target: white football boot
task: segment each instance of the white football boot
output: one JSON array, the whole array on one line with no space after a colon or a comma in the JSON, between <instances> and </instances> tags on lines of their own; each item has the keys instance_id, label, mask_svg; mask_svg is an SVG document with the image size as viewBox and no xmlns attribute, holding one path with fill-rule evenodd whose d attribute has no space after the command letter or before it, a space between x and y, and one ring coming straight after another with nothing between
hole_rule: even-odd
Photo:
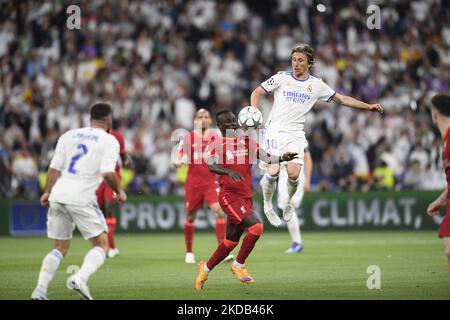
<instances>
[{"instance_id":1,"label":"white football boot","mask_svg":"<svg viewBox=\"0 0 450 320\"><path fill-rule=\"evenodd\" d=\"M185 263L194 264L196 263L195 257L193 253L191 252L187 252L185 258Z\"/></svg>"},{"instance_id":2,"label":"white football boot","mask_svg":"<svg viewBox=\"0 0 450 320\"><path fill-rule=\"evenodd\" d=\"M110 248L108 251L108 256L109 258L113 258L117 256L119 256L120 253L119 252L118 248Z\"/></svg>"},{"instance_id":3,"label":"white football boot","mask_svg":"<svg viewBox=\"0 0 450 320\"><path fill-rule=\"evenodd\" d=\"M32 301L33 300L49 300L47 296L46 292L43 291L36 287L31 296Z\"/></svg>"},{"instance_id":4,"label":"white football boot","mask_svg":"<svg viewBox=\"0 0 450 320\"><path fill-rule=\"evenodd\" d=\"M90 293L89 288L86 282L82 281L80 277L76 274L68 278L67 283L68 287L73 290L77 292L80 296L82 300L93 300L93 299Z\"/></svg>"},{"instance_id":5,"label":"white football boot","mask_svg":"<svg viewBox=\"0 0 450 320\"><path fill-rule=\"evenodd\" d=\"M278 227L282 224L282 222L280 218L274 210L273 208L273 204L270 202L268 202L264 201L264 212L268 220L273 226Z\"/></svg>"}]
</instances>

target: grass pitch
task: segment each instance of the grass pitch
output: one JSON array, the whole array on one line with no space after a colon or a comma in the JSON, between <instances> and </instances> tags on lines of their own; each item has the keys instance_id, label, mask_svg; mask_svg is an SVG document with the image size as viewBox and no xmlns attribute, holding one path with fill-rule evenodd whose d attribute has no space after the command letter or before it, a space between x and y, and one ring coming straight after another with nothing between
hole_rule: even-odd
<instances>
[{"instance_id":1,"label":"grass pitch","mask_svg":"<svg viewBox=\"0 0 450 320\"><path fill-rule=\"evenodd\" d=\"M284 254L290 243L287 231L264 233L245 265L256 281L251 286L240 283L229 270L229 264L221 264L212 271L203 291L199 292L194 289L194 282L197 272L197 266L184 264L184 234L118 235L116 241L121 253L119 257L107 260L103 267L88 281L94 299L167 299L172 300L185 299L253 299L257 300L300 299L450 299L450 273L447 269L443 241L433 232L313 232L304 234L305 251L299 254ZM0 299L29 299L37 281L38 273L42 259L51 249L52 242L43 237L21 238L1 237L0 242ZM84 255L91 246L78 235L73 241L68 255L63 261L49 289L49 299L78 299L78 295L67 289L65 283L69 275L66 270L72 265L81 265ZM194 248L197 260L206 260L216 247L214 233L195 233ZM375 264L381 269L381 289L368 290L367 285L367 267ZM237 254L237 248L232 253Z\"/></svg>"}]
</instances>

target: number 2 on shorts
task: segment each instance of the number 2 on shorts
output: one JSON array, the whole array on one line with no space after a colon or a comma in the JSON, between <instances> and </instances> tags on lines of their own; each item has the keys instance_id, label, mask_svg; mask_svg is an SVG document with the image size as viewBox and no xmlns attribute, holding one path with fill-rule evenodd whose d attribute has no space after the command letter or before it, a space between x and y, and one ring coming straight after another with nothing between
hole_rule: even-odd
<instances>
[{"instance_id":1,"label":"number 2 on shorts","mask_svg":"<svg viewBox=\"0 0 450 320\"><path fill-rule=\"evenodd\" d=\"M72 174L78 174L78 171L74 168L77 161L85 155L87 154L88 150L87 146L83 144L78 144L76 148L81 150L81 151L72 157L68 171Z\"/></svg>"}]
</instances>

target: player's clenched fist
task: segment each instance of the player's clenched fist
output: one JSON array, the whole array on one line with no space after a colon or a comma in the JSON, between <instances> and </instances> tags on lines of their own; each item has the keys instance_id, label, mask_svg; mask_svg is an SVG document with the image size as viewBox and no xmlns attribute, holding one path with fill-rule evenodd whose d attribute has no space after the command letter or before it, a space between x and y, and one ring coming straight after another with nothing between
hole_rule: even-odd
<instances>
[{"instance_id":1,"label":"player's clenched fist","mask_svg":"<svg viewBox=\"0 0 450 320\"><path fill-rule=\"evenodd\" d=\"M127 196L125 192L121 189L116 199L118 203L121 203L126 201L127 200Z\"/></svg>"},{"instance_id":2,"label":"player's clenched fist","mask_svg":"<svg viewBox=\"0 0 450 320\"><path fill-rule=\"evenodd\" d=\"M40 200L41 205L44 206L48 205L49 201L48 203L49 194L48 192L44 192L41 197Z\"/></svg>"},{"instance_id":3,"label":"player's clenched fist","mask_svg":"<svg viewBox=\"0 0 450 320\"><path fill-rule=\"evenodd\" d=\"M376 112L380 112L378 113L383 114L383 106L382 108L381 104L374 104L370 105L369 111Z\"/></svg>"},{"instance_id":4,"label":"player's clenched fist","mask_svg":"<svg viewBox=\"0 0 450 320\"><path fill-rule=\"evenodd\" d=\"M433 216L439 213L442 207L442 203L441 203L440 199L438 199L430 204L427 209L427 213L429 216Z\"/></svg>"},{"instance_id":5,"label":"player's clenched fist","mask_svg":"<svg viewBox=\"0 0 450 320\"><path fill-rule=\"evenodd\" d=\"M281 157L281 161L291 161L296 158L298 158L298 153L292 152L288 152L284 153Z\"/></svg>"}]
</instances>

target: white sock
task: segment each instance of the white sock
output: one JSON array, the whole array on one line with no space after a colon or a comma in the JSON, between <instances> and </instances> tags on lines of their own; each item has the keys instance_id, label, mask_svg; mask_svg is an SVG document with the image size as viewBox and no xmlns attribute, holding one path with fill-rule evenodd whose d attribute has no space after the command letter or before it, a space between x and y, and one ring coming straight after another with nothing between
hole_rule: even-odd
<instances>
[{"instance_id":1,"label":"white sock","mask_svg":"<svg viewBox=\"0 0 450 320\"><path fill-rule=\"evenodd\" d=\"M292 217L292 219L288 222L287 223L288 230L292 240L292 242L301 243L302 243L300 227L299 220L296 212L295 212Z\"/></svg>"},{"instance_id":2,"label":"white sock","mask_svg":"<svg viewBox=\"0 0 450 320\"><path fill-rule=\"evenodd\" d=\"M236 268L240 268L244 267L244 264L242 264L238 262L237 261L236 259L233 263L233 266Z\"/></svg>"},{"instance_id":3,"label":"white sock","mask_svg":"<svg viewBox=\"0 0 450 320\"><path fill-rule=\"evenodd\" d=\"M209 273L210 271L209 267L208 269L206 262L203 267L203 269L205 273Z\"/></svg>"},{"instance_id":4,"label":"white sock","mask_svg":"<svg viewBox=\"0 0 450 320\"><path fill-rule=\"evenodd\" d=\"M289 201L296 192L299 184L299 178L298 178L295 180L288 179L287 186L288 195L289 199Z\"/></svg>"},{"instance_id":5,"label":"white sock","mask_svg":"<svg viewBox=\"0 0 450 320\"><path fill-rule=\"evenodd\" d=\"M272 202L273 195L276 188L276 183L278 176L270 176L269 174L265 173L262 178L261 181L261 185L263 193L264 201L267 202Z\"/></svg>"},{"instance_id":6,"label":"white sock","mask_svg":"<svg viewBox=\"0 0 450 320\"><path fill-rule=\"evenodd\" d=\"M86 255L83 262L83 263L78 273L78 274L81 278L83 281L87 282L89 278L93 275L104 262L106 257L104 250L100 247L99 246L92 248Z\"/></svg>"},{"instance_id":7,"label":"white sock","mask_svg":"<svg viewBox=\"0 0 450 320\"><path fill-rule=\"evenodd\" d=\"M54 249L48 253L44 259L42 263L41 269L39 275L37 287L40 290L46 293L48 288L49 283L51 282L59 266L63 256L59 250Z\"/></svg>"}]
</instances>

